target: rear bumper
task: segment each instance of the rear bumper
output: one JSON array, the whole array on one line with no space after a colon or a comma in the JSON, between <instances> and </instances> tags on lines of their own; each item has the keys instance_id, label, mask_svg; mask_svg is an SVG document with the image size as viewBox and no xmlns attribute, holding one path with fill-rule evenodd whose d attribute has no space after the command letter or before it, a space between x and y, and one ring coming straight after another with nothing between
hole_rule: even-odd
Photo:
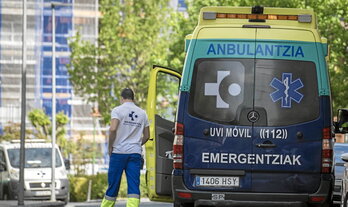
<instances>
[{"instance_id":1,"label":"rear bumper","mask_svg":"<svg viewBox=\"0 0 348 207\"><path fill-rule=\"evenodd\" d=\"M195 203L195 207L198 206L210 206L229 207L236 206L261 207L286 207L290 207L288 206L295 207L307 207L307 205L305 203L301 202L275 202L261 201L263 202L255 201L236 201L230 200L222 202L221 201L201 200L197 200Z\"/></svg>"},{"instance_id":2,"label":"rear bumper","mask_svg":"<svg viewBox=\"0 0 348 207\"><path fill-rule=\"evenodd\" d=\"M336 179L335 182L333 189L333 203L335 204L339 204L339 206L342 202L342 180L340 179Z\"/></svg>"},{"instance_id":3,"label":"rear bumper","mask_svg":"<svg viewBox=\"0 0 348 207\"><path fill-rule=\"evenodd\" d=\"M316 204L320 205L324 203L330 203L332 198L331 192L332 188L333 176L329 175L322 175L322 180L319 188L317 192L313 194L309 194L283 193L266 193L244 192L228 192L230 191L223 192L199 191L191 190L187 189L183 182L182 176L172 175L172 183L173 189L172 189L174 201L178 203L195 203L195 207L202 206L227 206L231 207L235 206L242 207L278 207L289 206L304 207L308 204ZM224 200L212 200L212 194L223 194ZM324 199L320 201L316 202L311 202L309 198L314 196L323 197ZM184 196L180 197L181 193L188 193L192 196Z\"/></svg>"}]
</instances>

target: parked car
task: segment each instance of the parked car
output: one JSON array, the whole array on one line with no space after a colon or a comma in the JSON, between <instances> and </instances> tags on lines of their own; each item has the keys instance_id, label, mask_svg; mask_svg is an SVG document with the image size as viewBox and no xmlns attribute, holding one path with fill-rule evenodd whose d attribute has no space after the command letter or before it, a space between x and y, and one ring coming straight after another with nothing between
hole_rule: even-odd
<instances>
[{"instance_id":1,"label":"parked car","mask_svg":"<svg viewBox=\"0 0 348 207\"><path fill-rule=\"evenodd\" d=\"M342 159L341 156L346 153L348 153L348 143L335 143L334 148L334 171L335 179L333 193L333 204L336 206L341 206L342 202L343 204L342 193L342 180L344 175L345 167L345 163Z\"/></svg>"},{"instance_id":2,"label":"parked car","mask_svg":"<svg viewBox=\"0 0 348 207\"><path fill-rule=\"evenodd\" d=\"M341 155L341 159L345 162L344 167L343 175L342 180L342 195L341 193L343 207L348 207L347 203L348 197L348 153L345 153Z\"/></svg>"},{"instance_id":3,"label":"parked car","mask_svg":"<svg viewBox=\"0 0 348 207\"><path fill-rule=\"evenodd\" d=\"M25 147L24 186L25 184L24 199L29 200L49 200L51 195L51 166L52 144L39 139L34 139L30 140L26 140ZM18 199L19 185L19 171L20 163L19 156L20 144L19 140L13 140L10 142L4 142L0 143L0 200L14 200ZM69 185L65 164L59 149L57 145L55 146L56 152L56 166L55 170L56 186L56 196L57 200L61 200L67 203L68 201Z\"/></svg>"}]
</instances>

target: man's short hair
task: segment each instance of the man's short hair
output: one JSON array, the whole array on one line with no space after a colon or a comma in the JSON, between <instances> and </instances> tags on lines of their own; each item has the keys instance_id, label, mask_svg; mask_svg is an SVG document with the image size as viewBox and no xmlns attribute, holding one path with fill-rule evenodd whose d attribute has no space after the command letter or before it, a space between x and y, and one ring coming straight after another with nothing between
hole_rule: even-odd
<instances>
[{"instance_id":1,"label":"man's short hair","mask_svg":"<svg viewBox=\"0 0 348 207\"><path fill-rule=\"evenodd\" d=\"M132 89L128 88L124 88L121 93L121 97L124 99L134 100L134 93Z\"/></svg>"}]
</instances>

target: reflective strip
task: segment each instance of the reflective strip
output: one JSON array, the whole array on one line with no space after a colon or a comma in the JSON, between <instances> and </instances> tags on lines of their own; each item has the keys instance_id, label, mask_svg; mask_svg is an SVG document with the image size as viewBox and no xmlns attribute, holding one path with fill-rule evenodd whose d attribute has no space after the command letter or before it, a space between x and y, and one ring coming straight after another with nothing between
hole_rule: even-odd
<instances>
[{"instance_id":1,"label":"reflective strip","mask_svg":"<svg viewBox=\"0 0 348 207\"><path fill-rule=\"evenodd\" d=\"M104 199L111 201L115 201L116 199L116 197L111 197L106 195L105 194Z\"/></svg>"},{"instance_id":2,"label":"reflective strip","mask_svg":"<svg viewBox=\"0 0 348 207\"><path fill-rule=\"evenodd\" d=\"M103 199L100 207L114 207L115 203L115 200L107 200L107 199L105 196Z\"/></svg>"},{"instance_id":3,"label":"reflective strip","mask_svg":"<svg viewBox=\"0 0 348 207\"><path fill-rule=\"evenodd\" d=\"M128 194L128 198L135 198L140 199L140 195L136 194Z\"/></svg>"},{"instance_id":4,"label":"reflective strip","mask_svg":"<svg viewBox=\"0 0 348 207\"><path fill-rule=\"evenodd\" d=\"M139 207L140 201L140 199L136 198L128 197L126 207ZM129 194L132 195L136 195L134 194Z\"/></svg>"}]
</instances>

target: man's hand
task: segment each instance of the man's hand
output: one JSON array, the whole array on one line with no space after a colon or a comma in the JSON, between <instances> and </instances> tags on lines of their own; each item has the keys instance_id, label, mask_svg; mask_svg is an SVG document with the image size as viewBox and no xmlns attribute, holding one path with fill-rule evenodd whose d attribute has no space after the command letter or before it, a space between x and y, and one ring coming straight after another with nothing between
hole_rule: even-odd
<instances>
[{"instance_id":1,"label":"man's hand","mask_svg":"<svg viewBox=\"0 0 348 207\"><path fill-rule=\"evenodd\" d=\"M149 127L145 127L143 131L142 145L146 143L148 141L149 137Z\"/></svg>"},{"instance_id":2,"label":"man's hand","mask_svg":"<svg viewBox=\"0 0 348 207\"><path fill-rule=\"evenodd\" d=\"M108 147L108 152L109 156L111 156L113 147L112 148L112 144L111 147Z\"/></svg>"}]
</instances>

